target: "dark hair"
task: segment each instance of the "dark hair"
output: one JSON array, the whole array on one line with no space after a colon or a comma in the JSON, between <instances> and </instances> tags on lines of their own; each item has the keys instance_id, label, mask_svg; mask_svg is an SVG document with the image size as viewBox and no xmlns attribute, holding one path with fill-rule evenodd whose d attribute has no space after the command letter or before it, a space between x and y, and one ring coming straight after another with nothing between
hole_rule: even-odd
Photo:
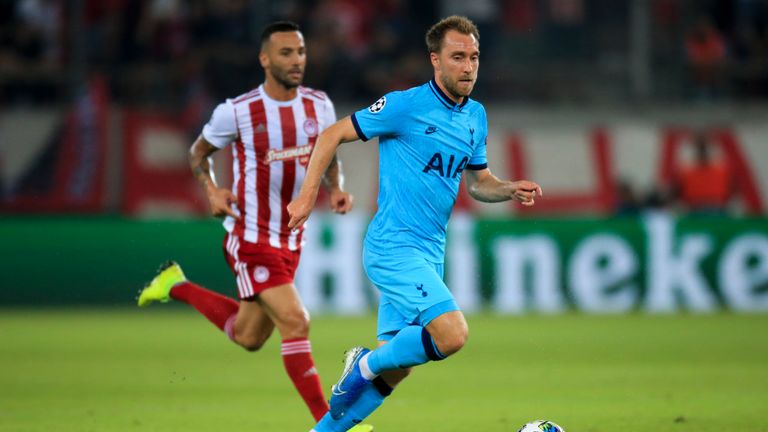
<instances>
[{"instance_id":1,"label":"dark hair","mask_svg":"<svg viewBox=\"0 0 768 432\"><path fill-rule=\"evenodd\" d=\"M285 32L300 31L299 25L293 22L289 21L276 21L266 26L262 32L260 40L262 48L266 42L268 42L272 34L280 32Z\"/></svg>"},{"instance_id":2,"label":"dark hair","mask_svg":"<svg viewBox=\"0 0 768 432\"><path fill-rule=\"evenodd\" d=\"M474 35L479 42L480 37L479 32L476 26L471 20L464 16L453 15L443 19L435 24L427 31L425 39L429 53L436 53L440 52L445 34L450 30L454 30L466 35Z\"/></svg>"}]
</instances>

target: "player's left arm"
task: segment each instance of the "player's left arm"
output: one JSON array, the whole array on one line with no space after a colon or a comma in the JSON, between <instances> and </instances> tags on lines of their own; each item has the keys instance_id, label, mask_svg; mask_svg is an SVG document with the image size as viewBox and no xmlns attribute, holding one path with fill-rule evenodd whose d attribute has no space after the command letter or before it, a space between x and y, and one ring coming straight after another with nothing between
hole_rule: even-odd
<instances>
[{"instance_id":1,"label":"player's left arm","mask_svg":"<svg viewBox=\"0 0 768 432\"><path fill-rule=\"evenodd\" d=\"M482 202L500 202L510 200L515 200L526 206L534 205L536 197L542 195L542 189L537 183L526 180L515 181L501 180L491 173L487 166L487 145L488 129L485 109L481 107L479 125L479 132L480 140L476 146L465 171L466 183L469 194L475 199Z\"/></svg>"},{"instance_id":2,"label":"player's left arm","mask_svg":"<svg viewBox=\"0 0 768 432\"><path fill-rule=\"evenodd\" d=\"M476 200L484 202L500 202L510 200L515 200L520 202L526 206L530 206L534 205L536 197L543 195L541 187L536 183L528 180L512 181L501 180L491 173L488 167L480 170L465 170L465 176L469 194Z\"/></svg>"}]
</instances>

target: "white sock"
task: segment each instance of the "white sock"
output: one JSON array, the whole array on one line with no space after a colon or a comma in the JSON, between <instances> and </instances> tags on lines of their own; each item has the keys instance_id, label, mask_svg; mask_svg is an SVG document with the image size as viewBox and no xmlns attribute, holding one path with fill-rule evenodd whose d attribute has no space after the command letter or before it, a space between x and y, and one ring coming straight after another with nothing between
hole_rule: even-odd
<instances>
[{"instance_id":1,"label":"white sock","mask_svg":"<svg viewBox=\"0 0 768 432\"><path fill-rule=\"evenodd\" d=\"M359 367L362 375L366 380L371 381L379 375L374 374L370 369L368 365L368 356L370 355L370 351L362 357L359 362Z\"/></svg>"}]
</instances>

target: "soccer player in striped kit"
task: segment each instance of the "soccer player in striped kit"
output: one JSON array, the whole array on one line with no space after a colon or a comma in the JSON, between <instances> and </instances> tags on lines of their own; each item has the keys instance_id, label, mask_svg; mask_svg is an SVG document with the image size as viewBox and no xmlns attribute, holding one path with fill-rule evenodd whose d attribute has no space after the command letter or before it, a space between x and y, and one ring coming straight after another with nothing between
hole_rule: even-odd
<instances>
[{"instance_id":1,"label":"soccer player in striped kit","mask_svg":"<svg viewBox=\"0 0 768 432\"><path fill-rule=\"evenodd\" d=\"M190 165L196 178L206 192L213 216L223 217L226 233L223 244L225 257L235 276L240 302L201 287L186 279L179 265L170 261L139 295L138 306L174 299L192 305L234 342L249 351L259 350L276 328L282 339L282 356L286 371L317 422L329 409L313 359L309 339L309 318L293 283L294 275L299 259L304 225L292 230L287 227L289 219L286 206L299 192L315 141L321 131L336 121L334 106L325 93L301 86L306 62L304 39L297 25L289 22L275 22L262 32L259 60L265 72L265 82L256 89L220 104L190 150ZM324 176L324 183L329 193L331 210L342 215L352 208L352 196L343 190L343 178L339 162L334 158ZM211 174L209 155L231 145L233 156L233 190L219 187ZM357 432L373 430L369 425L359 425Z\"/></svg>"}]
</instances>

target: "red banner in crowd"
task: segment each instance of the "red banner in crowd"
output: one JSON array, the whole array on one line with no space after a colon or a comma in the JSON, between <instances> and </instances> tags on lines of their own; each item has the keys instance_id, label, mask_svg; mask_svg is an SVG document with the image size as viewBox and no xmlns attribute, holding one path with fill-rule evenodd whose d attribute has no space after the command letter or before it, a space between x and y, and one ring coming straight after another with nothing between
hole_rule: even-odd
<instances>
[{"instance_id":1,"label":"red banner in crowd","mask_svg":"<svg viewBox=\"0 0 768 432\"><path fill-rule=\"evenodd\" d=\"M123 172L123 184L122 209L124 214L132 216L208 215L208 203L190 170L187 159L188 151L193 139L187 132L188 128L176 117L140 112L128 112L124 113Z\"/></svg>"},{"instance_id":2,"label":"red banner in crowd","mask_svg":"<svg viewBox=\"0 0 768 432\"><path fill-rule=\"evenodd\" d=\"M90 213L103 211L105 206L105 168L108 143L107 123L109 104L107 87L104 78L98 77L88 83L60 124L55 130L44 150L25 167L17 181L7 189L0 199L0 211L24 213L33 212L67 212Z\"/></svg>"}]
</instances>

